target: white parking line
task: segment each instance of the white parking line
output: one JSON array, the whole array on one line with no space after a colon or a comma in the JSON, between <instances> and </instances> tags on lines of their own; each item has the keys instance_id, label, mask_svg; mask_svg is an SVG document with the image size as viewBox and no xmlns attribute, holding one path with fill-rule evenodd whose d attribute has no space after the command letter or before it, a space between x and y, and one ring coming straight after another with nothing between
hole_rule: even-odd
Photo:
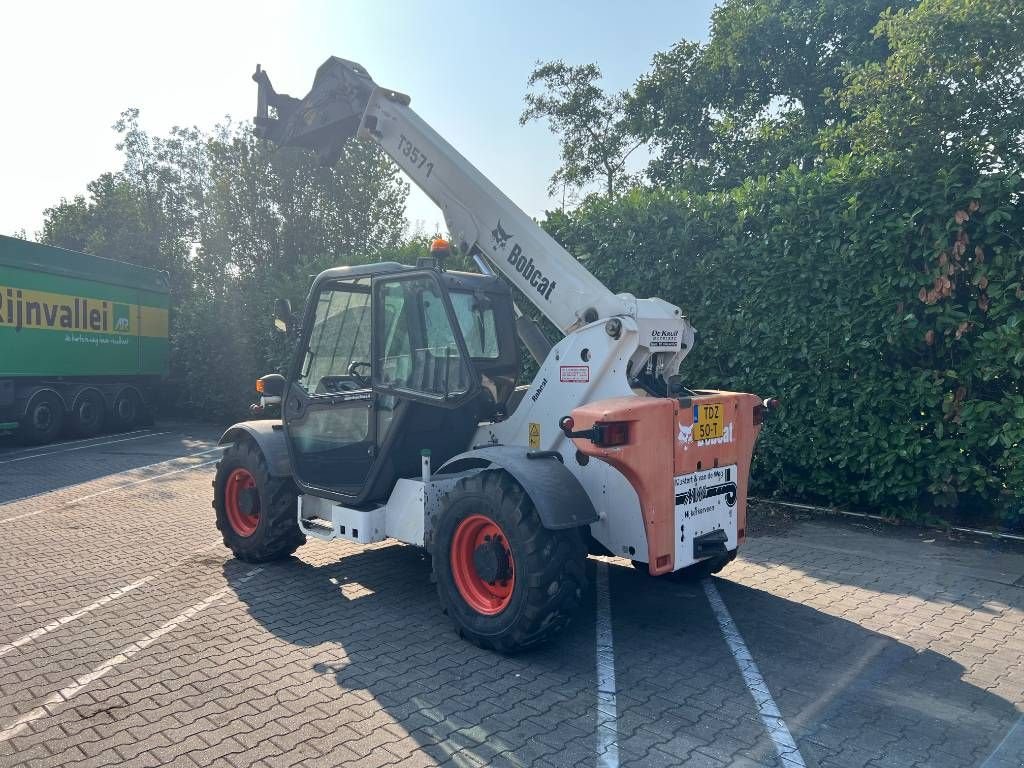
<instances>
[{"instance_id":1,"label":"white parking line","mask_svg":"<svg viewBox=\"0 0 1024 768\"><path fill-rule=\"evenodd\" d=\"M604 768L618 768L619 762L617 739L617 707L613 633L612 628L608 571L608 563L597 561L596 567L596 668L598 701L596 710L597 766Z\"/></svg>"},{"instance_id":2,"label":"white parking line","mask_svg":"<svg viewBox=\"0 0 1024 768\"><path fill-rule=\"evenodd\" d=\"M123 437L118 439L86 445L81 445L76 447L31 454L8 459L0 460L0 464L7 464L26 460L93 448L145 438L166 435L172 433L166 432L147 432L144 434L137 434L132 437Z\"/></svg>"},{"instance_id":3,"label":"white parking line","mask_svg":"<svg viewBox=\"0 0 1024 768\"><path fill-rule=\"evenodd\" d=\"M237 581L218 590L153 631L125 647L116 655L105 661L88 673L78 678L70 685L52 694L38 707L22 716L0 731L0 743L9 740L28 728L30 724L54 713L61 704L69 701L90 684L99 679L198 614L225 596L235 586L246 582L263 569L257 568L250 571Z\"/></svg>"},{"instance_id":4,"label":"white parking line","mask_svg":"<svg viewBox=\"0 0 1024 768\"><path fill-rule=\"evenodd\" d=\"M1008 732L1002 741L981 765L980 768L1015 768L1020 765L1024 754L1024 716L1022 716Z\"/></svg>"},{"instance_id":5,"label":"white parking line","mask_svg":"<svg viewBox=\"0 0 1024 768\"><path fill-rule=\"evenodd\" d=\"M46 513L68 508L81 502L126 488L217 463L219 458L180 469L125 483L71 500L55 507L46 508L25 513L7 518L0 518L0 523L10 523ZM178 460L206 455L223 450L223 446L209 450L134 468L124 472L144 469Z\"/></svg>"},{"instance_id":6,"label":"white parking line","mask_svg":"<svg viewBox=\"0 0 1024 768\"><path fill-rule=\"evenodd\" d=\"M185 563L191 558L222 544L222 540L218 538L203 547L190 553L184 557L164 566L153 573L119 589L112 593L66 616L49 623L8 644L0 645L0 658L13 650L41 637L74 621L126 594Z\"/></svg>"},{"instance_id":7,"label":"white parking line","mask_svg":"<svg viewBox=\"0 0 1024 768\"><path fill-rule=\"evenodd\" d=\"M701 583L728 645L759 711L760 716L782 765L788 768L805 768L805 764L797 746L759 670L712 579L707 578Z\"/></svg>"},{"instance_id":8,"label":"white parking line","mask_svg":"<svg viewBox=\"0 0 1024 768\"><path fill-rule=\"evenodd\" d=\"M100 435L91 437L74 439L51 443L51 447L56 448L92 441L102 441L114 435ZM40 450L40 446L32 446L5 452L2 455L18 455ZM121 437L144 433L150 433L149 429L144 428L115 434Z\"/></svg>"},{"instance_id":9,"label":"white parking line","mask_svg":"<svg viewBox=\"0 0 1024 768\"><path fill-rule=\"evenodd\" d=\"M152 580L155 576L148 576L123 587L70 614L55 620L39 628L8 644L0 645L0 657L4 656L15 649L66 625L96 610Z\"/></svg>"}]
</instances>

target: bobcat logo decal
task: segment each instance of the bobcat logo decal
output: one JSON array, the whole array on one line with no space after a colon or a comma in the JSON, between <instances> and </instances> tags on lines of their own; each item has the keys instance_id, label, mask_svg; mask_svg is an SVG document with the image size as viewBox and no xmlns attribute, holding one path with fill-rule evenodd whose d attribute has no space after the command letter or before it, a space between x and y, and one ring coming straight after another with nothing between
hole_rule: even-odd
<instances>
[{"instance_id":1,"label":"bobcat logo decal","mask_svg":"<svg viewBox=\"0 0 1024 768\"><path fill-rule=\"evenodd\" d=\"M684 449L688 449L689 445L693 442L692 432L693 434L693 426L686 426L679 424L678 442L684 446Z\"/></svg>"},{"instance_id":2,"label":"bobcat logo decal","mask_svg":"<svg viewBox=\"0 0 1024 768\"><path fill-rule=\"evenodd\" d=\"M496 228L491 231L494 247L504 250L506 248L508 241L514 236L510 233L508 233L503 229L499 218Z\"/></svg>"}]
</instances>

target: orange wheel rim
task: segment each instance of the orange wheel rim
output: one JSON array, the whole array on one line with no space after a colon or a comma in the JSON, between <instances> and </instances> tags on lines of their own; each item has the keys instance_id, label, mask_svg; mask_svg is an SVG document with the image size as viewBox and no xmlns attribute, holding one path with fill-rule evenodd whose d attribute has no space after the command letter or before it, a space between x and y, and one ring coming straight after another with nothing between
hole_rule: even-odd
<instances>
[{"instance_id":1,"label":"orange wheel rim","mask_svg":"<svg viewBox=\"0 0 1024 768\"><path fill-rule=\"evenodd\" d=\"M256 482L254 477L247 469L237 468L229 475L225 484L225 510L228 521L232 528L239 536L246 537L251 536L255 531L259 522L259 498L257 493L244 494L245 491L256 488Z\"/></svg>"},{"instance_id":2,"label":"orange wheel rim","mask_svg":"<svg viewBox=\"0 0 1024 768\"><path fill-rule=\"evenodd\" d=\"M499 525L485 515L474 514L461 521L455 531L450 550L450 564L456 587L464 600L476 612L485 615L495 615L503 611L511 603L515 582L515 568L514 559L507 538Z\"/></svg>"}]
</instances>

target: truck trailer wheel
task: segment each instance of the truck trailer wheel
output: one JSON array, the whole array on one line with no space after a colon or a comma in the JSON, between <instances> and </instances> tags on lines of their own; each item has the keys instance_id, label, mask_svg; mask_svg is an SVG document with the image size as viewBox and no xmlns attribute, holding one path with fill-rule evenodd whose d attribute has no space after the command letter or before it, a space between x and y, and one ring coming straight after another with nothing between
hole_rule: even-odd
<instances>
[{"instance_id":1,"label":"truck trailer wheel","mask_svg":"<svg viewBox=\"0 0 1024 768\"><path fill-rule=\"evenodd\" d=\"M103 426L105 418L105 404L103 398L98 392L90 390L80 394L73 406L70 416L70 429L78 437L86 438L94 436L100 432Z\"/></svg>"},{"instance_id":2,"label":"truck trailer wheel","mask_svg":"<svg viewBox=\"0 0 1024 768\"><path fill-rule=\"evenodd\" d=\"M511 653L544 642L566 626L578 606L585 581L586 549L578 529L548 530L543 527L531 500L511 476L501 471L487 470L459 481L447 495L435 532L432 560L441 604L464 638L485 649Z\"/></svg>"},{"instance_id":3,"label":"truck trailer wheel","mask_svg":"<svg viewBox=\"0 0 1024 768\"><path fill-rule=\"evenodd\" d=\"M132 389L125 389L117 395L114 401L112 410L110 415L115 430L129 430L138 423L142 410L141 397Z\"/></svg>"},{"instance_id":4,"label":"truck trailer wheel","mask_svg":"<svg viewBox=\"0 0 1024 768\"><path fill-rule=\"evenodd\" d=\"M36 445L52 442L60 433L64 417L64 405L58 396L51 392L46 391L38 393L31 398L25 413L20 422L20 433L24 441L29 444Z\"/></svg>"},{"instance_id":5,"label":"truck trailer wheel","mask_svg":"<svg viewBox=\"0 0 1024 768\"><path fill-rule=\"evenodd\" d=\"M270 476L264 457L258 447L248 440L231 445L224 453L218 465L214 483L214 506L217 526L223 536L224 543L239 560L256 563L285 559L307 540L299 528L297 518L297 491L291 479Z\"/></svg>"}]
</instances>

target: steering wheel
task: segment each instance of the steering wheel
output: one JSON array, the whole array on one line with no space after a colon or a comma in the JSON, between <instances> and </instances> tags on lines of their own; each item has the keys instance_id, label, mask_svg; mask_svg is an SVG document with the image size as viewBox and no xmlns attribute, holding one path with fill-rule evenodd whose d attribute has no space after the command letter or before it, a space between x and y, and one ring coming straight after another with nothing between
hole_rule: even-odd
<instances>
[{"instance_id":1,"label":"steering wheel","mask_svg":"<svg viewBox=\"0 0 1024 768\"><path fill-rule=\"evenodd\" d=\"M347 372L350 377L361 387L368 387L370 384L370 380L357 372L357 369L362 368L370 369L372 365L368 362L358 361L352 361L348 367Z\"/></svg>"}]
</instances>

